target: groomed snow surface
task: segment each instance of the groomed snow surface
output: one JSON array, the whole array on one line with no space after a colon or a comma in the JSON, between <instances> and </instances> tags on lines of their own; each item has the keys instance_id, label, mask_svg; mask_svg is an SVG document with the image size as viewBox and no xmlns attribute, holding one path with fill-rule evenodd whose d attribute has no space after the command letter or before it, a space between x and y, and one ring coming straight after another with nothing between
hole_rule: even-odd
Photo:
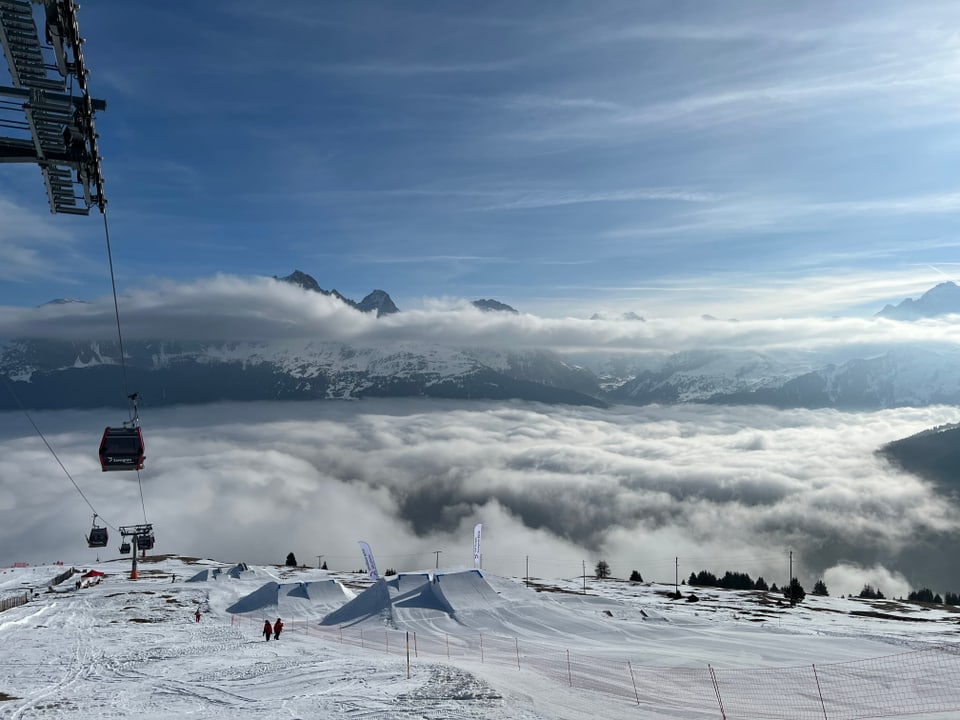
<instances>
[{"instance_id":1,"label":"groomed snow surface","mask_svg":"<svg viewBox=\"0 0 960 720\"><path fill-rule=\"evenodd\" d=\"M960 717L960 648L955 647L960 617L947 608L908 603L809 596L793 609L774 594L680 587L681 599L672 598L673 585L587 580L584 595L582 578L525 582L464 568L400 574L373 584L360 574L287 567L259 567L161 555L141 561L138 580L129 579L130 559L86 565L54 586L51 581L72 568L58 565L2 569L0 601L26 596L28 601L0 613L0 718L420 718L509 719L572 718L759 718ZM281 616L286 627L278 640L264 641L261 627ZM82 577L91 569L105 574Z\"/></svg>"}]
</instances>

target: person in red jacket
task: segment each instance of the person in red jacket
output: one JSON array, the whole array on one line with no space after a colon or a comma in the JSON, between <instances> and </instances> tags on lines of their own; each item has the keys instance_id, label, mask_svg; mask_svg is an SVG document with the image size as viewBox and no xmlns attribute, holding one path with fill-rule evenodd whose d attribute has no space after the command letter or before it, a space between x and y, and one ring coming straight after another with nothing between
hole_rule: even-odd
<instances>
[{"instance_id":1,"label":"person in red jacket","mask_svg":"<svg viewBox=\"0 0 960 720\"><path fill-rule=\"evenodd\" d=\"M274 640L278 640L281 632L283 628L283 624L280 618L278 618L274 624Z\"/></svg>"},{"instance_id":2,"label":"person in red jacket","mask_svg":"<svg viewBox=\"0 0 960 720\"><path fill-rule=\"evenodd\" d=\"M263 632L266 641L269 641L272 633L273 629L269 620L266 620L263 628Z\"/></svg>"}]
</instances>

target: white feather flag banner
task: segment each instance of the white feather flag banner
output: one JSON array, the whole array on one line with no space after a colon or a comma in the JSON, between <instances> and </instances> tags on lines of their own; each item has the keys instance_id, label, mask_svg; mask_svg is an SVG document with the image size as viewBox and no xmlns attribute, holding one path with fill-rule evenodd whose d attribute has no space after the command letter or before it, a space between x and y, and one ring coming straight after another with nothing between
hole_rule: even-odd
<instances>
[{"instance_id":1,"label":"white feather flag banner","mask_svg":"<svg viewBox=\"0 0 960 720\"><path fill-rule=\"evenodd\" d=\"M474 563L475 567L480 567L481 557L480 551L481 539L482 523L475 524L474 533Z\"/></svg>"},{"instance_id":2,"label":"white feather flag banner","mask_svg":"<svg viewBox=\"0 0 960 720\"><path fill-rule=\"evenodd\" d=\"M379 579L379 575L370 545L364 541L358 541L365 561L369 577L371 580L375 581Z\"/></svg>"}]
</instances>

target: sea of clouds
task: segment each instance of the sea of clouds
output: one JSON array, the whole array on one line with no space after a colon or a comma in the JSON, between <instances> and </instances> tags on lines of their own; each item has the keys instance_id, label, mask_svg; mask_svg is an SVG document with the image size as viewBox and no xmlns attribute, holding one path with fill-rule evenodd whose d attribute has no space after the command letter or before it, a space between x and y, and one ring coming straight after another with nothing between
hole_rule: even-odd
<instances>
[{"instance_id":1,"label":"sea of clouds","mask_svg":"<svg viewBox=\"0 0 960 720\"><path fill-rule=\"evenodd\" d=\"M700 570L746 572L782 585L793 553L794 572L807 588L824 577L832 594L856 593L868 582L892 597L926 585L940 592L960 590L960 566L953 552L960 528L960 507L929 484L890 466L874 452L881 444L957 418L957 408L935 407L862 413L689 405L602 409L531 404L421 400L366 400L355 402L259 403L144 409L143 418L148 461L139 481L135 473L101 473L95 451L104 425L120 423L115 410L40 412L31 415L80 489L76 489L22 413L0 414L0 564L116 557L119 537L113 532L109 549L90 550L83 543L93 506L112 527L148 521L155 525L158 551L236 561L280 564L291 551L301 563L315 564L320 554L332 569L363 568L357 540L370 542L381 570L473 566L473 525L483 522L483 568L506 575L547 577L573 577L605 558L616 576L626 577L636 568L646 580L672 581Z\"/></svg>"}]
</instances>

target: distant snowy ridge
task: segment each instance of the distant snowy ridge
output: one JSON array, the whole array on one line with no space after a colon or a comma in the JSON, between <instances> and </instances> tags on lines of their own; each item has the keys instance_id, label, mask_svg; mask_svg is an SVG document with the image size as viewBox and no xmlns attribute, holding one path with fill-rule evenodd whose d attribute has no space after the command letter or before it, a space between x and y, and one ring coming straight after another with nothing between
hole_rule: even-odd
<instances>
[{"instance_id":1,"label":"distant snowy ridge","mask_svg":"<svg viewBox=\"0 0 960 720\"><path fill-rule=\"evenodd\" d=\"M766 351L700 349L674 353L657 352L561 354L549 351L459 347L398 340L378 347L306 340L225 342L159 340L125 342L126 364L134 373L138 390L155 404L292 399L356 399L366 397L434 397L468 399L514 399L589 405L671 403L759 404L781 407L868 409L960 403L960 349L955 346L876 348L858 358L792 350ZM99 407L116 395L114 379L120 356L116 342L13 339L0 344L0 371L16 384L18 397L31 408ZM278 280L333 297L358 310L382 316L400 312L387 293L374 289L359 304L321 286L308 274L298 271ZM904 307L925 312L952 310L960 289L945 282ZM517 314L516 309L493 299L474 300L473 306L483 311ZM626 314L613 320L595 316L599 322L644 322L640 315ZM0 409L17 407L9 393L0 395Z\"/></svg>"},{"instance_id":2,"label":"distant snowy ridge","mask_svg":"<svg viewBox=\"0 0 960 720\"><path fill-rule=\"evenodd\" d=\"M375 348L304 340L292 341L213 343L153 341L125 342L126 366L134 375L138 390L154 404L291 399L356 399L364 397L435 397L469 399L515 399L588 405L668 403L763 404L779 407L866 409L960 403L960 349L900 349L839 362L802 352L700 351L654 355L612 356L578 354L567 356L540 350L516 351L454 347L397 342ZM116 343L17 340L0 347L0 371L15 383L17 394L30 408L98 407L114 399L119 352ZM10 393L0 395L0 408L15 409Z\"/></svg>"},{"instance_id":3,"label":"distant snowy ridge","mask_svg":"<svg viewBox=\"0 0 960 720\"><path fill-rule=\"evenodd\" d=\"M431 397L473 399L516 399L601 406L606 404L592 373L545 351L518 352L469 349L401 342L379 347L355 347L340 343L299 341L216 343L152 342L125 342L126 366L135 375L138 391L154 405L237 400L316 399L356 399L364 397ZM52 408L101 406L115 399L119 350L115 342L66 342L19 340L0 348L0 371L17 382L17 396L30 407ZM0 408L15 408L8 393L0 398Z\"/></svg>"}]
</instances>

